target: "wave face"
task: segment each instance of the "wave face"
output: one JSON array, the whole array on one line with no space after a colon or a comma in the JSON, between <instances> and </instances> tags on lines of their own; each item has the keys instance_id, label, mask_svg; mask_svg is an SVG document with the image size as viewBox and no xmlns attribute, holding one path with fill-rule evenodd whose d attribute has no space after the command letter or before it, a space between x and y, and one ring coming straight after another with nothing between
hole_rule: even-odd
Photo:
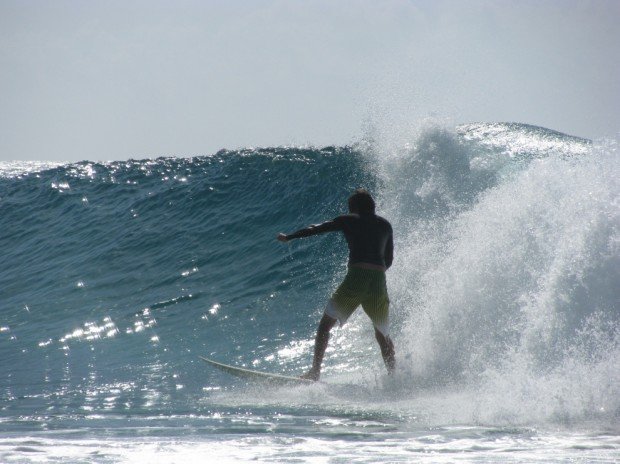
<instances>
[{"instance_id":1,"label":"wave face","mask_svg":"<svg viewBox=\"0 0 620 464\"><path fill-rule=\"evenodd\" d=\"M343 237L327 235L280 245L274 236L342 214L350 191L363 185L376 194L379 212L394 224L396 257L388 276L392 305L392 327L401 372L386 394L404 404L425 398L437 421L468 423L616 422L620 414L620 342L619 163L615 144L598 144L532 126L512 124L470 124L451 131L436 127L425 129L406 147L388 151L375 142L353 147L248 149L220 152L212 156L50 166L4 166L0 186L0 356L6 373L0 380L4 416L73 415L86 411L187 413L210 391L233 386L235 381L200 364L197 355L212 356L224 362L295 375L310 365L314 331L327 297L344 274L347 253ZM345 377L372 384L371 375L384 375L371 327L361 313L334 335L325 363L324 378Z\"/></svg>"}]
</instances>

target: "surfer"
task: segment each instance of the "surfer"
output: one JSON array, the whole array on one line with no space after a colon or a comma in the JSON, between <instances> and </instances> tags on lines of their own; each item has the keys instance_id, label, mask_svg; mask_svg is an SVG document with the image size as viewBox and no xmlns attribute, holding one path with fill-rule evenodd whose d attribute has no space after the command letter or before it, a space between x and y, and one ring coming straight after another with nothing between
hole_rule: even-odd
<instances>
[{"instance_id":1,"label":"surfer","mask_svg":"<svg viewBox=\"0 0 620 464\"><path fill-rule=\"evenodd\" d=\"M385 271L391 266L393 259L393 241L391 224L385 219L375 214L375 203L371 195L364 189L357 189L348 199L349 214L339 216L331 221L301 229L291 234L278 234L277 239L282 242L323 233L338 231L343 232L349 248L348 270L344 280L333 294L327 304L316 334L312 368L301 377L306 379L319 380L323 357L328 344L330 331L338 320L343 325L360 304L374 325L376 339L389 374L393 373L395 366L395 356L394 347L389 335L389 301L386 284Z\"/></svg>"}]
</instances>

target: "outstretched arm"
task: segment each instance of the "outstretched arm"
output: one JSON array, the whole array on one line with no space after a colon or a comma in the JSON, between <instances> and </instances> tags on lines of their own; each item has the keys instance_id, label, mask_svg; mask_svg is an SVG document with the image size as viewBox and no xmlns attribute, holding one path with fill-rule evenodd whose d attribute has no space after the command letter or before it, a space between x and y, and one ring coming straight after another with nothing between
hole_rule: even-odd
<instances>
[{"instance_id":1,"label":"outstretched arm","mask_svg":"<svg viewBox=\"0 0 620 464\"><path fill-rule=\"evenodd\" d=\"M282 242L286 242L293 239L315 235L328 232L340 230L340 226L335 220L331 220L317 225L310 225L309 227L301 229L293 233L289 234L284 234L282 233L278 234L277 239Z\"/></svg>"}]
</instances>

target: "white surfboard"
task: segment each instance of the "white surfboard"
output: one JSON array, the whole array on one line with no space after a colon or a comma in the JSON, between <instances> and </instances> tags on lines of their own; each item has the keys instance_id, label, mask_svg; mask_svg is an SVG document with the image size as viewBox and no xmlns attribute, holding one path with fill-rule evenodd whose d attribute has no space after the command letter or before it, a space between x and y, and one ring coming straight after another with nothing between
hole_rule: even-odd
<instances>
[{"instance_id":1,"label":"white surfboard","mask_svg":"<svg viewBox=\"0 0 620 464\"><path fill-rule=\"evenodd\" d=\"M199 356L200 359L222 371L234 376L245 379L275 385L307 385L314 384L316 381L290 376L270 373L243 368L238 367L225 364L209 359L205 357Z\"/></svg>"}]
</instances>

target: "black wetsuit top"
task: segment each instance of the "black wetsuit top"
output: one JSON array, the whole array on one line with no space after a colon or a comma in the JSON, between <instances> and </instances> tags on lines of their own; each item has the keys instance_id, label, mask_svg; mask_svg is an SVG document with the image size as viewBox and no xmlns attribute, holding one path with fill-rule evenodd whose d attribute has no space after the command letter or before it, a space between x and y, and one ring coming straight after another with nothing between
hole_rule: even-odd
<instances>
[{"instance_id":1,"label":"black wetsuit top","mask_svg":"<svg viewBox=\"0 0 620 464\"><path fill-rule=\"evenodd\" d=\"M387 269L391 266L393 259L393 241L391 224L385 219L374 214L349 214L337 217L333 220L299 230L287 236L287 239L299 238L334 231L342 231L348 244L349 250L349 265L360 263L368 263L383 266Z\"/></svg>"}]
</instances>

